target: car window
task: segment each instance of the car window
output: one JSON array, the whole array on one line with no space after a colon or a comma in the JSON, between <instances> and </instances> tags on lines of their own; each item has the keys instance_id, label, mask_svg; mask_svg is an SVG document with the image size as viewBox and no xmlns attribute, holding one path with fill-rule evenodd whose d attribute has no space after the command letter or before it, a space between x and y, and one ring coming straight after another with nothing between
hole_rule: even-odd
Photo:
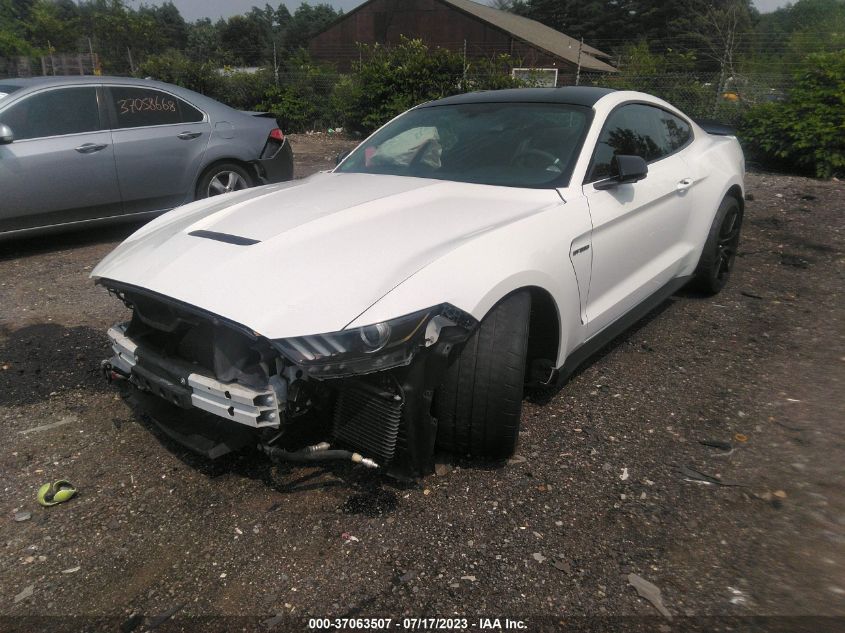
<instances>
[{"instance_id":1,"label":"car window","mask_svg":"<svg viewBox=\"0 0 845 633\"><path fill-rule=\"evenodd\" d=\"M0 121L11 128L16 140L21 140L61 135L75 134L96 131L101 129L97 102L96 87L72 87L48 90L26 97L11 105L0 114Z\"/></svg>"},{"instance_id":2,"label":"car window","mask_svg":"<svg viewBox=\"0 0 845 633\"><path fill-rule=\"evenodd\" d=\"M641 104L631 104L615 109L608 118L598 140L587 182L593 182L610 176L612 159L617 155L637 155L650 162L663 158L684 146L691 136L691 130L683 120L659 108Z\"/></svg>"},{"instance_id":3,"label":"car window","mask_svg":"<svg viewBox=\"0 0 845 633\"><path fill-rule=\"evenodd\" d=\"M655 109L657 114L659 128L664 138L664 143L668 148L670 152L676 151L685 146L692 136L692 132L690 126L684 121L678 117L664 110L659 109Z\"/></svg>"},{"instance_id":4,"label":"car window","mask_svg":"<svg viewBox=\"0 0 845 633\"><path fill-rule=\"evenodd\" d=\"M562 186L568 181L574 161L579 152L590 117L589 108L564 104L528 103L470 103L425 107L411 110L377 132L363 143L336 170L340 172L385 174L507 186L530 187Z\"/></svg>"},{"instance_id":5,"label":"car window","mask_svg":"<svg viewBox=\"0 0 845 633\"><path fill-rule=\"evenodd\" d=\"M195 122L203 120L203 113L181 99L167 93L158 90L140 87L120 86L112 86L108 88L109 100L116 118L116 128L129 128Z\"/></svg>"}]
</instances>

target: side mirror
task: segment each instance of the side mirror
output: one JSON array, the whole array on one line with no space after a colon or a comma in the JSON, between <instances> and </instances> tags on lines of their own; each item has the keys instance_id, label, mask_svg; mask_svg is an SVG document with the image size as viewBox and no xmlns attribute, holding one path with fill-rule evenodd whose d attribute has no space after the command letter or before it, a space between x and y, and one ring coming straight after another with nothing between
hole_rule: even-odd
<instances>
[{"instance_id":1,"label":"side mirror","mask_svg":"<svg viewBox=\"0 0 845 633\"><path fill-rule=\"evenodd\" d=\"M11 144L14 140L14 136L13 132L10 127L4 124L0 123L0 144Z\"/></svg>"},{"instance_id":2,"label":"side mirror","mask_svg":"<svg viewBox=\"0 0 845 633\"><path fill-rule=\"evenodd\" d=\"M352 150L350 149L337 154L335 162L336 165L338 165L350 154Z\"/></svg>"},{"instance_id":3,"label":"side mirror","mask_svg":"<svg viewBox=\"0 0 845 633\"><path fill-rule=\"evenodd\" d=\"M612 161L611 166L613 175L606 179L598 182L594 184L595 189L602 190L612 189L621 184L633 183L643 179L647 176L648 168L646 161L642 157L635 155L615 155Z\"/></svg>"}]
</instances>

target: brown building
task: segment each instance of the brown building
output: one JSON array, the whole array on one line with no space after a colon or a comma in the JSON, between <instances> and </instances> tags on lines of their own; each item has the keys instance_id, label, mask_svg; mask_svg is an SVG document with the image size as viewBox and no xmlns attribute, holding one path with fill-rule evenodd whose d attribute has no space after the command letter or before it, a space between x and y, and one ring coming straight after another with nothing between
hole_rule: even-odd
<instances>
[{"instance_id":1,"label":"brown building","mask_svg":"<svg viewBox=\"0 0 845 633\"><path fill-rule=\"evenodd\" d=\"M502 53L509 54L524 68L557 69L559 86L572 83L580 62L581 72L616 72L615 68L607 63L608 55L586 44L535 21L468 0L368 0L345 15L311 40L308 50L315 59L335 64L342 71L348 70L354 60L359 58L358 43L390 45L397 44L402 36L421 39L430 45L466 52L468 59L489 58Z\"/></svg>"}]
</instances>

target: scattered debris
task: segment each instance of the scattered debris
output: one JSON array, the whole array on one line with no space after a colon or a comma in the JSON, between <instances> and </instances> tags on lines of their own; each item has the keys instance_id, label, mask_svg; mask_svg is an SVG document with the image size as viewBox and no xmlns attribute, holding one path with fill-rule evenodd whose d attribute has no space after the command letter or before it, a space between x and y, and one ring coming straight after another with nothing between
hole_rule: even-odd
<instances>
[{"instance_id":1,"label":"scattered debris","mask_svg":"<svg viewBox=\"0 0 845 633\"><path fill-rule=\"evenodd\" d=\"M748 298L760 299L760 300L764 299L764 297L746 290L741 290L740 293L743 296L750 297Z\"/></svg>"},{"instance_id":2,"label":"scattered debris","mask_svg":"<svg viewBox=\"0 0 845 633\"><path fill-rule=\"evenodd\" d=\"M785 491L781 490L777 490L772 493L774 497L778 498L783 499L787 497L787 493Z\"/></svg>"},{"instance_id":3,"label":"scattered debris","mask_svg":"<svg viewBox=\"0 0 845 633\"><path fill-rule=\"evenodd\" d=\"M725 451L729 451L733 449L732 443L728 442L716 440L700 440L699 443L705 446L716 448Z\"/></svg>"},{"instance_id":4,"label":"scattered debris","mask_svg":"<svg viewBox=\"0 0 845 633\"><path fill-rule=\"evenodd\" d=\"M152 617L147 627L148 631L156 628L163 624L184 607L184 603L172 607L171 609L170 609L158 615Z\"/></svg>"},{"instance_id":5,"label":"scattered debris","mask_svg":"<svg viewBox=\"0 0 845 633\"><path fill-rule=\"evenodd\" d=\"M74 566L76 567L69 568L61 571L61 573L65 574L69 574L78 572L81 568L80 566Z\"/></svg>"},{"instance_id":6,"label":"scattered debris","mask_svg":"<svg viewBox=\"0 0 845 633\"><path fill-rule=\"evenodd\" d=\"M704 473L686 465L682 465L677 468L678 473L683 477L685 481L700 483L707 485L716 485L728 487L744 487L744 484L726 482L716 477Z\"/></svg>"},{"instance_id":7,"label":"scattered debris","mask_svg":"<svg viewBox=\"0 0 845 633\"><path fill-rule=\"evenodd\" d=\"M629 584L634 587L640 597L647 599L663 616L670 620L672 619L672 615L664 605L662 599L661 590L655 585L636 574L630 573L627 577Z\"/></svg>"},{"instance_id":8,"label":"scattered debris","mask_svg":"<svg viewBox=\"0 0 845 633\"><path fill-rule=\"evenodd\" d=\"M741 590L729 586L728 589L731 593L733 597L730 599L730 603L735 605L739 605L747 603L747 598Z\"/></svg>"},{"instance_id":9,"label":"scattered debris","mask_svg":"<svg viewBox=\"0 0 845 633\"><path fill-rule=\"evenodd\" d=\"M532 558L539 563L544 563L547 559L544 555L538 552L532 554Z\"/></svg>"},{"instance_id":10,"label":"scattered debris","mask_svg":"<svg viewBox=\"0 0 845 633\"><path fill-rule=\"evenodd\" d=\"M47 507L52 506L68 501L76 495L77 489L67 480L58 480L52 483L46 483L41 486L37 493L37 499L40 505Z\"/></svg>"},{"instance_id":11,"label":"scattered debris","mask_svg":"<svg viewBox=\"0 0 845 633\"><path fill-rule=\"evenodd\" d=\"M476 576L472 575L466 575L461 577L461 580L466 580L471 582L475 582L476 580Z\"/></svg>"},{"instance_id":12,"label":"scattered debris","mask_svg":"<svg viewBox=\"0 0 845 633\"><path fill-rule=\"evenodd\" d=\"M34 594L34 589L36 585L32 584L23 589L21 592L14 597L14 603L17 603L30 597Z\"/></svg>"},{"instance_id":13,"label":"scattered debris","mask_svg":"<svg viewBox=\"0 0 845 633\"><path fill-rule=\"evenodd\" d=\"M42 425L19 431L19 434L26 435L26 434L38 432L51 429L73 422L77 421L77 416L67 416L60 419L59 421Z\"/></svg>"},{"instance_id":14,"label":"scattered debris","mask_svg":"<svg viewBox=\"0 0 845 633\"><path fill-rule=\"evenodd\" d=\"M507 460L507 465L514 465L524 463L527 461L527 458L523 456L515 453L512 457Z\"/></svg>"},{"instance_id":15,"label":"scattered debris","mask_svg":"<svg viewBox=\"0 0 845 633\"><path fill-rule=\"evenodd\" d=\"M344 541L344 544L348 544L352 542L360 542L359 538L347 532L343 532L341 536L341 537Z\"/></svg>"},{"instance_id":16,"label":"scattered debris","mask_svg":"<svg viewBox=\"0 0 845 633\"><path fill-rule=\"evenodd\" d=\"M434 469L436 476L444 476L453 470L452 464L445 462L436 462Z\"/></svg>"},{"instance_id":17,"label":"scattered debris","mask_svg":"<svg viewBox=\"0 0 845 633\"><path fill-rule=\"evenodd\" d=\"M14 514L14 518L15 522L23 522L31 519L32 514L28 511L19 511Z\"/></svg>"},{"instance_id":18,"label":"scattered debris","mask_svg":"<svg viewBox=\"0 0 845 633\"><path fill-rule=\"evenodd\" d=\"M806 259L797 255L785 253L780 253L780 262L782 265L794 267L801 269L807 269L811 263Z\"/></svg>"},{"instance_id":19,"label":"scattered debris","mask_svg":"<svg viewBox=\"0 0 845 633\"><path fill-rule=\"evenodd\" d=\"M568 574L571 574L571 566L569 562L558 559L554 559L553 566L560 571L562 571Z\"/></svg>"},{"instance_id":20,"label":"scattered debris","mask_svg":"<svg viewBox=\"0 0 845 633\"><path fill-rule=\"evenodd\" d=\"M276 615L270 618L263 621L262 626L267 629L272 629L284 622L285 616L283 613L277 613Z\"/></svg>"},{"instance_id":21,"label":"scattered debris","mask_svg":"<svg viewBox=\"0 0 845 633\"><path fill-rule=\"evenodd\" d=\"M748 441L748 437L744 434L740 433L736 433L734 437L734 438L737 442L744 443Z\"/></svg>"},{"instance_id":22,"label":"scattered debris","mask_svg":"<svg viewBox=\"0 0 845 633\"><path fill-rule=\"evenodd\" d=\"M620 480L625 481L629 478L629 473L627 468L623 468L622 470L622 474L620 476Z\"/></svg>"}]
</instances>

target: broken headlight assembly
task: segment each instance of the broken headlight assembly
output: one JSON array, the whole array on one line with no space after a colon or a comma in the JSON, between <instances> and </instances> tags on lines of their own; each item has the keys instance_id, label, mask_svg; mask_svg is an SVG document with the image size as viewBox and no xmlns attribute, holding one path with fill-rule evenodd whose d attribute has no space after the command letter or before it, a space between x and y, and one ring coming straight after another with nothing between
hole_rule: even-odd
<instances>
[{"instance_id":1,"label":"broken headlight assembly","mask_svg":"<svg viewBox=\"0 0 845 633\"><path fill-rule=\"evenodd\" d=\"M306 369L311 376L318 378L329 378L371 373L408 365L419 350L433 345L439 340L441 328L458 327L470 332L478 323L471 315L451 305L446 303L390 320L361 327L330 333L280 339L272 341L273 345L291 362Z\"/></svg>"}]
</instances>

